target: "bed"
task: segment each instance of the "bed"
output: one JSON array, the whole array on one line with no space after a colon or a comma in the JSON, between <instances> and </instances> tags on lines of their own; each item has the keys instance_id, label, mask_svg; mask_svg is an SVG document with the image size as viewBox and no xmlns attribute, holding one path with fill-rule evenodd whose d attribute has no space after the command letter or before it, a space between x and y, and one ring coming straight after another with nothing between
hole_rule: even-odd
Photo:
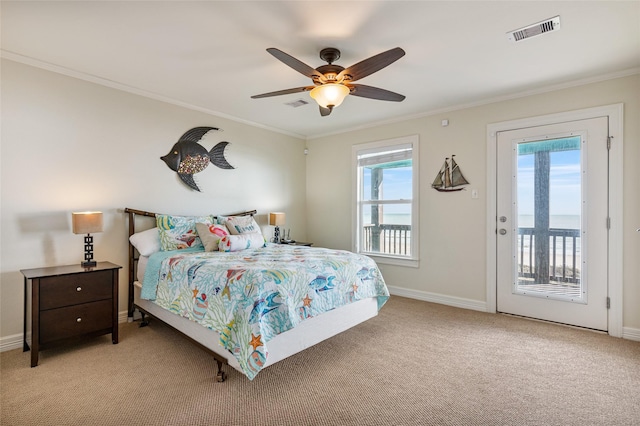
<instances>
[{"instance_id":1,"label":"bed","mask_svg":"<svg viewBox=\"0 0 640 426\"><path fill-rule=\"evenodd\" d=\"M178 247L167 246L165 250L140 244L141 236L160 233L162 241L165 215L127 208L129 226L129 321L133 321L134 311L138 310L142 316L141 326L148 325L148 316L158 319L179 331L212 354L217 363L216 382L225 381L223 365L227 364L252 379L264 368L374 317L390 295L376 263L368 257L340 250L266 243L263 237L259 244L250 244L257 236L252 233L221 237L216 244L223 250L212 249L200 222L197 232L188 231L187 238L179 238ZM212 222L231 220L252 219L256 211L248 211L222 217L210 216ZM196 239L196 234L202 236L201 242Z\"/></svg>"}]
</instances>

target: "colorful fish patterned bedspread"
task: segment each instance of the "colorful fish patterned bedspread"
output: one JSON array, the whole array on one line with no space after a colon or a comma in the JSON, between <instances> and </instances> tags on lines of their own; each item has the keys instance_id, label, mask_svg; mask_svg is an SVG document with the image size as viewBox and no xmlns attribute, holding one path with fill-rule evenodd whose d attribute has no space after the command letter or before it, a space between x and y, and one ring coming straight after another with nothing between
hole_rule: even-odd
<instances>
[{"instance_id":1,"label":"colorful fish patterned bedspread","mask_svg":"<svg viewBox=\"0 0 640 426\"><path fill-rule=\"evenodd\" d=\"M347 251L273 244L266 247L235 252L160 252L150 257L143 285L142 297L151 300L162 307L220 333L220 344L236 358L246 376L252 380L262 368L268 357L268 342L277 335L293 328L302 321L334 309L366 298L377 297L379 310L388 299L389 293L378 267L371 258Z\"/></svg>"}]
</instances>

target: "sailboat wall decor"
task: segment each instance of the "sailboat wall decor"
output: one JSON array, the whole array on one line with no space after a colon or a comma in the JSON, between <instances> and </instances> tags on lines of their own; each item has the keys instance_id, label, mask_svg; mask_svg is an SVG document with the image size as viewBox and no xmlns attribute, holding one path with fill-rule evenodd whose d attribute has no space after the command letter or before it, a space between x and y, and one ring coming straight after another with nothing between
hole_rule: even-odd
<instances>
[{"instance_id":1,"label":"sailboat wall decor","mask_svg":"<svg viewBox=\"0 0 640 426\"><path fill-rule=\"evenodd\" d=\"M451 155L451 159L447 158L441 168L432 184L433 188L441 192L451 192L458 191L466 189L462 186L470 183L463 176L460 168L454 159L455 155Z\"/></svg>"}]
</instances>

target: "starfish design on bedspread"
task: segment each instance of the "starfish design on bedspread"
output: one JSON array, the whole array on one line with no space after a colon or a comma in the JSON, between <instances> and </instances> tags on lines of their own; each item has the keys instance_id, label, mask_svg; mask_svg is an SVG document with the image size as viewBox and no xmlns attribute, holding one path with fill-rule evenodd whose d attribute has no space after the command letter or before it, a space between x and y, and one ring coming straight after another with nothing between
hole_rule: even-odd
<instances>
[{"instance_id":1,"label":"starfish design on bedspread","mask_svg":"<svg viewBox=\"0 0 640 426\"><path fill-rule=\"evenodd\" d=\"M309 307L310 307L312 300L313 299L309 298L308 293L303 300L303 302L304 306Z\"/></svg>"},{"instance_id":2,"label":"starfish design on bedspread","mask_svg":"<svg viewBox=\"0 0 640 426\"><path fill-rule=\"evenodd\" d=\"M251 337L250 345L253 347L254 351L258 348L258 347L263 345L261 339L261 335L255 336L252 332Z\"/></svg>"}]
</instances>

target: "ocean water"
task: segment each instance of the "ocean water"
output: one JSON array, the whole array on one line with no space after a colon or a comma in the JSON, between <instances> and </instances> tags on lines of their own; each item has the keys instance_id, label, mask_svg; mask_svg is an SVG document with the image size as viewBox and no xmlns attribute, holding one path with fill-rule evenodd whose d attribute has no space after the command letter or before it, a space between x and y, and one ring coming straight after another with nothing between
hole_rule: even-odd
<instances>
[{"instance_id":1,"label":"ocean water","mask_svg":"<svg viewBox=\"0 0 640 426\"><path fill-rule=\"evenodd\" d=\"M384 224L393 225L411 225L411 214L384 214L381 222ZM365 214L363 223L371 223L371 219L370 214Z\"/></svg>"},{"instance_id":2,"label":"ocean water","mask_svg":"<svg viewBox=\"0 0 640 426\"><path fill-rule=\"evenodd\" d=\"M551 215L549 219L550 219L550 228L573 229L581 229L581 215ZM524 228L530 228L534 226L534 215L519 215L518 220L518 226Z\"/></svg>"},{"instance_id":3,"label":"ocean water","mask_svg":"<svg viewBox=\"0 0 640 426\"><path fill-rule=\"evenodd\" d=\"M550 228L575 229L580 229L581 221L581 215L552 215L550 218ZM411 225L411 214L384 214L383 217L382 223L388 224ZM534 219L533 215L520 215L518 219L518 226L526 228L534 226ZM366 214L364 217L364 223L370 223L370 215Z\"/></svg>"}]
</instances>

